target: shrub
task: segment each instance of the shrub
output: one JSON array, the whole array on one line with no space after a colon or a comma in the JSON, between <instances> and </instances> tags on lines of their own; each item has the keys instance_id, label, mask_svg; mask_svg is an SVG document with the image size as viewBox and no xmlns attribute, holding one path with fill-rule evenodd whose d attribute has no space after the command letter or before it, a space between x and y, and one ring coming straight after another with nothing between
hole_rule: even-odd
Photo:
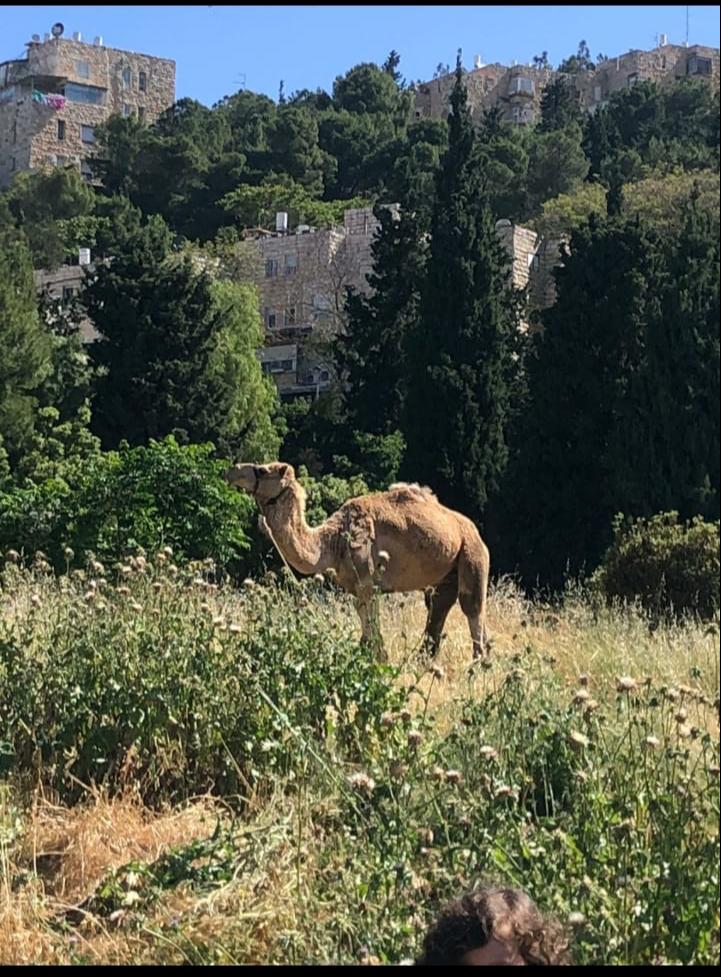
<instances>
[{"instance_id":1,"label":"shrub","mask_svg":"<svg viewBox=\"0 0 721 977\"><path fill-rule=\"evenodd\" d=\"M248 532L254 510L250 499L235 491L221 478L225 463L213 459L213 445L179 446L172 437L144 446L103 453L67 466L62 476L0 494L0 547L24 551L29 556L41 549L58 571L69 566L64 549L69 546L79 563L88 550L103 561L117 562L131 549L141 547L151 552L169 544L177 561L212 557L220 567L238 574L245 572L244 555L249 548Z\"/></svg>"},{"instance_id":2,"label":"shrub","mask_svg":"<svg viewBox=\"0 0 721 977\"><path fill-rule=\"evenodd\" d=\"M694 613L703 618L712 618L719 611L719 522L707 523L697 516L687 524L680 524L677 512L667 512L645 519L630 520L619 514L614 521L614 539L594 579L607 599L638 600L654 617Z\"/></svg>"},{"instance_id":3,"label":"shrub","mask_svg":"<svg viewBox=\"0 0 721 977\"><path fill-rule=\"evenodd\" d=\"M0 774L37 775L68 803L82 794L82 784L97 784L113 792L134 781L147 803L178 800L207 791L243 796L268 784L271 777L294 777L301 763L324 752L330 726L340 759L355 759L379 726L381 712L398 704L399 695L390 684L396 670L377 663L360 649L311 580L289 588L277 584L245 586L240 595L205 582L202 565L175 572L162 552L155 559L131 558L121 569L119 587L79 571L59 579L9 565L0 583L9 594L25 594L19 613L0 621Z\"/></svg>"},{"instance_id":4,"label":"shrub","mask_svg":"<svg viewBox=\"0 0 721 977\"><path fill-rule=\"evenodd\" d=\"M306 510L308 523L317 526L349 499L369 492L368 486L362 477L355 475L349 478L344 478L329 474L316 478L309 475L305 467L301 467L298 472L298 477L307 494Z\"/></svg>"}]
</instances>

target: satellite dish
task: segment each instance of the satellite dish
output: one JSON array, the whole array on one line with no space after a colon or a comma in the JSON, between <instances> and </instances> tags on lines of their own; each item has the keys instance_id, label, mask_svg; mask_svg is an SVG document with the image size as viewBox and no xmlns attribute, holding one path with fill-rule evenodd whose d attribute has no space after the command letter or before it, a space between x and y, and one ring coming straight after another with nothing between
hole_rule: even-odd
<instances>
[{"instance_id":1,"label":"satellite dish","mask_svg":"<svg viewBox=\"0 0 721 977\"><path fill-rule=\"evenodd\" d=\"M51 29L51 34L57 38L61 36L64 32L64 25L59 22L53 25Z\"/></svg>"},{"instance_id":2,"label":"satellite dish","mask_svg":"<svg viewBox=\"0 0 721 977\"><path fill-rule=\"evenodd\" d=\"M40 43L40 35L36 33L37 34L33 34L31 40L36 43Z\"/></svg>"}]
</instances>

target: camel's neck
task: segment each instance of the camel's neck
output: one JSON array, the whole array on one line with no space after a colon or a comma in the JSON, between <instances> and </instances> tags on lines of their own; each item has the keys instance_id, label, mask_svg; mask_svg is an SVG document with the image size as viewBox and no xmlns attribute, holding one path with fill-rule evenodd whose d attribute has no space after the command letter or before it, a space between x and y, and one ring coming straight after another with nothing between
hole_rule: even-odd
<instances>
[{"instance_id":1,"label":"camel's neck","mask_svg":"<svg viewBox=\"0 0 721 977\"><path fill-rule=\"evenodd\" d=\"M303 574L323 572L331 563L327 550L327 544L324 538L323 527L312 528L307 525L305 518L305 498L301 485L293 483L274 504L262 506L262 510L273 536L274 541L281 554L294 569Z\"/></svg>"}]
</instances>

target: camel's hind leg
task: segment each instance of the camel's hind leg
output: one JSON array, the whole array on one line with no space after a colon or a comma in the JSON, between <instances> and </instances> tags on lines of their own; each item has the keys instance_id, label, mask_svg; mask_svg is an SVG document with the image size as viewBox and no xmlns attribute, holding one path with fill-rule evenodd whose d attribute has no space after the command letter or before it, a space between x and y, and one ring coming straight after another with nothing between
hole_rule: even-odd
<instances>
[{"instance_id":1,"label":"camel's hind leg","mask_svg":"<svg viewBox=\"0 0 721 977\"><path fill-rule=\"evenodd\" d=\"M425 594L425 601L428 613L424 637L424 649L432 655L437 654L447 616L458 597L458 577L457 566L434 588L427 590Z\"/></svg>"},{"instance_id":2,"label":"camel's hind leg","mask_svg":"<svg viewBox=\"0 0 721 977\"><path fill-rule=\"evenodd\" d=\"M474 658L490 658L489 639L486 621L487 590L490 571L490 558L488 549L480 539L469 546L465 543L459 558L458 569L458 596L462 611L467 617L471 633Z\"/></svg>"}]
</instances>

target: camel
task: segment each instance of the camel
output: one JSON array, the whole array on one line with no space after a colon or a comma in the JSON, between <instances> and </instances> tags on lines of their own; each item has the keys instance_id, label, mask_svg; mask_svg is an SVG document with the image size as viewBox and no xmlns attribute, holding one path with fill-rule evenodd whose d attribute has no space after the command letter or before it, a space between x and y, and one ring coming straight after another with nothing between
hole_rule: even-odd
<instances>
[{"instance_id":1,"label":"camel","mask_svg":"<svg viewBox=\"0 0 721 977\"><path fill-rule=\"evenodd\" d=\"M437 653L447 616L457 598L469 623L474 658L489 658L486 622L486 600L490 561L489 552L474 524L466 516L442 506L430 488L399 482L388 489L348 500L320 526L312 529L305 521L306 495L290 464L278 462L262 465L238 463L225 472L228 483L254 496L273 542L287 563L301 574L333 574L338 584L353 596L361 624L363 644L377 646L381 659L385 658L374 591L389 592L424 591L428 613L423 646L433 655Z\"/></svg>"}]
</instances>

